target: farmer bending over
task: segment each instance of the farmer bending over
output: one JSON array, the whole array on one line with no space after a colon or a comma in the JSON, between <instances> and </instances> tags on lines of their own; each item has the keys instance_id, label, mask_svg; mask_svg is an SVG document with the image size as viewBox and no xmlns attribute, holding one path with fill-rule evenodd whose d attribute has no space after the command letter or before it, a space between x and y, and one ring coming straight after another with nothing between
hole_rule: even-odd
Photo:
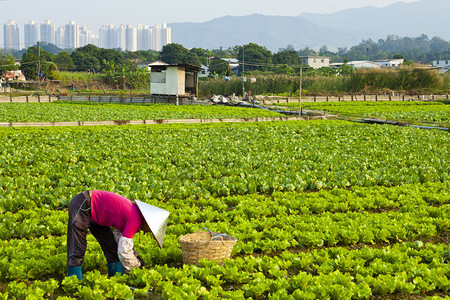
<instances>
[{"instance_id":1,"label":"farmer bending over","mask_svg":"<svg viewBox=\"0 0 450 300\"><path fill-rule=\"evenodd\" d=\"M151 232L148 222L151 222L152 229L156 225L159 235L155 236L161 248L167 224L168 212L140 201L133 202L122 196L111 192L96 190L79 193L70 201L68 210L69 216L67 238L67 252L68 276L76 275L78 279L82 278L82 266L87 245L87 228L92 233L99 243L108 263L108 275L112 276L117 273L123 274L133 268L143 266L143 261L134 250L133 237L140 229L146 232ZM153 225L152 219L160 223ZM115 228L114 233L111 228Z\"/></svg>"}]
</instances>

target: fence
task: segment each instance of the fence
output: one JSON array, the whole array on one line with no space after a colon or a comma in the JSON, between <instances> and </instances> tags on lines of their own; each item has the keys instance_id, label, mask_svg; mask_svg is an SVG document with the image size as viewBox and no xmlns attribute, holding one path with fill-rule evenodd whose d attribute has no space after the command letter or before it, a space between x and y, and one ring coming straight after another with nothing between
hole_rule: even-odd
<instances>
[{"instance_id":1,"label":"fence","mask_svg":"<svg viewBox=\"0 0 450 300\"><path fill-rule=\"evenodd\" d=\"M327 102L350 101L419 101L448 100L450 95L418 95L414 96L398 94L393 95L354 95L332 96L312 96L302 97L302 102ZM261 96L257 96L256 100L263 104L282 103L294 103L300 100L297 98L283 97Z\"/></svg>"},{"instance_id":2,"label":"fence","mask_svg":"<svg viewBox=\"0 0 450 300\"><path fill-rule=\"evenodd\" d=\"M46 95L20 96L12 96L12 94L8 96L0 96L0 102L20 102L24 103L33 102L52 102L58 100L65 101L84 102L115 103L134 103L138 104L151 103L173 104L180 105L186 105L201 104L201 103L193 99L181 97L158 95L129 96L103 95L67 95L65 96L48 94Z\"/></svg>"},{"instance_id":3,"label":"fence","mask_svg":"<svg viewBox=\"0 0 450 300\"><path fill-rule=\"evenodd\" d=\"M182 105L187 105L204 104L204 102L188 98L172 96L160 95L120 96L114 95L66 95L66 96L50 94L44 95L22 96L13 96L12 94L5 96L0 96L0 102L52 102L57 100L66 101L86 101L104 103L126 103L147 104L158 103ZM414 96L395 94L393 95L354 95L332 96L312 96L302 97L302 102L326 102L349 101L406 101L421 100L425 101L442 100L448 100L450 95L418 95ZM263 104L283 103L298 102L298 98L270 96L256 96L255 100Z\"/></svg>"}]
</instances>

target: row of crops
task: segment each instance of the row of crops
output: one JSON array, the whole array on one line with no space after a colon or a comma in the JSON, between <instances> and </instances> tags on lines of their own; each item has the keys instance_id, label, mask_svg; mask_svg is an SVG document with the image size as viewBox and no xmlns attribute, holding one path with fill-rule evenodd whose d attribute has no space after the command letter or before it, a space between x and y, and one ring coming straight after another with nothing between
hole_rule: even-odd
<instances>
[{"instance_id":1,"label":"row of crops","mask_svg":"<svg viewBox=\"0 0 450 300\"><path fill-rule=\"evenodd\" d=\"M24 298L141 299L366 299L445 298L450 292L449 238L450 184L449 152L450 138L447 132L404 127L370 125L340 121L292 121L263 123L136 126L105 126L86 128L1 128L0 170L0 299ZM136 247L148 268L133 270L125 276L108 278L105 259L98 243L89 235L82 280L66 277L66 236L68 203L75 194L88 189L108 190L164 208L171 212L163 249L159 249L153 238L145 233L135 238ZM233 235L238 239L230 260L221 265L203 260L200 267L183 265L178 237L204 228ZM42 121L49 121L44 115Z\"/></svg>"},{"instance_id":2,"label":"row of crops","mask_svg":"<svg viewBox=\"0 0 450 300\"><path fill-rule=\"evenodd\" d=\"M166 104L114 104L104 103L82 102L71 103L65 102L54 102L52 103L0 103L0 122L57 122L80 121L130 120L176 119L185 119L200 118L205 119L228 118L276 117L284 115L268 110L259 110L240 107L209 105L189 105L181 106Z\"/></svg>"},{"instance_id":3,"label":"row of crops","mask_svg":"<svg viewBox=\"0 0 450 300\"><path fill-rule=\"evenodd\" d=\"M372 102L355 101L353 102L323 102L303 103L304 109L321 110L345 116L370 117L380 118L388 120L392 120L414 122L437 123L447 125L450 123L450 106L440 102L414 101ZM276 103L275 106L285 106L294 109L298 109L298 103L283 103L285 104Z\"/></svg>"}]
</instances>

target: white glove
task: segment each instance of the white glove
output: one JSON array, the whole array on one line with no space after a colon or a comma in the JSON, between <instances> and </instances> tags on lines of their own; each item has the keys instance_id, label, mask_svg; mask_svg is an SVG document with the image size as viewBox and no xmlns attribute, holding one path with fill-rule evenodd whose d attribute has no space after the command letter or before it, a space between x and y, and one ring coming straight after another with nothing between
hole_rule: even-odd
<instances>
[{"instance_id":1,"label":"white glove","mask_svg":"<svg viewBox=\"0 0 450 300\"><path fill-rule=\"evenodd\" d=\"M138 255L134 250L134 246L133 239L127 238L122 236L120 232L120 237L118 241L118 256L124 267L127 271L129 271L133 268L140 267L141 265L140 261L138 260L136 256ZM116 236L116 232L114 232L115 238Z\"/></svg>"}]
</instances>

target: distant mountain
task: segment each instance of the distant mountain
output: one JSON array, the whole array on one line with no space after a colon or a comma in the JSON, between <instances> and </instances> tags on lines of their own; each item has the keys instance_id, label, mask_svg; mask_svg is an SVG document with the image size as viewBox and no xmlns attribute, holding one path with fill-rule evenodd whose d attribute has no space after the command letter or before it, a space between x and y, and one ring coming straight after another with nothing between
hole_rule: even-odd
<instances>
[{"instance_id":1,"label":"distant mountain","mask_svg":"<svg viewBox=\"0 0 450 300\"><path fill-rule=\"evenodd\" d=\"M374 39L385 38L390 34L401 36L407 36L416 37L426 33L429 37L438 36L446 40L450 40L450 20L449 16L450 8L450 0L421 0L421 1L410 3L399 2L382 8L368 7L357 9L350 9L331 14L302 14L303 17L318 26L331 27L346 32L351 32L356 35L366 39L370 38Z\"/></svg>"},{"instance_id":2,"label":"distant mountain","mask_svg":"<svg viewBox=\"0 0 450 300\"><path fill-rule=\"evenodd\" d=\"M251 42L265 46L274 52L291 44L297 49L308 47L316 49L326 44L331 50L340 47L348 47L358 44L364 39L378 40L391 34L401 36L407 36L416 37L426 33L430 37L437 36L450 41L450 19L448 15L450 4L450 0L421 0L417 2L409 3L399 2L382 8L370 7L345 10L331 14L303 14L299 16L288 17L278 16L266 16L257 14L239 17L227 16L215 19L202 23L173 23L168 25L172 28L172 42L181 44L187 48L198 47L213 49L221 47L226 48Z\"/></svg>"},{"instance_id":3,"label":"distant mountain","mask_svg":"<svg viewBox=\"0 0 450 300\"><path fill-rule=\"evenodd\" d=\"M291 44L296 48L302 48L306 46L313 48L328 44L336 45L342 42L347 44L358 38L350 34L330 27L318 26L300 16L294 17L267 16L255 14L253 15L239 17L227 16L202 23L177 23L168 25L172 28L172 42L179 43L188 48L195 47L214 49L221 47L227 48L231 46L246 44L251 42L266 46L269 50L276 51Z\"/></svg>"}]
</instances>

